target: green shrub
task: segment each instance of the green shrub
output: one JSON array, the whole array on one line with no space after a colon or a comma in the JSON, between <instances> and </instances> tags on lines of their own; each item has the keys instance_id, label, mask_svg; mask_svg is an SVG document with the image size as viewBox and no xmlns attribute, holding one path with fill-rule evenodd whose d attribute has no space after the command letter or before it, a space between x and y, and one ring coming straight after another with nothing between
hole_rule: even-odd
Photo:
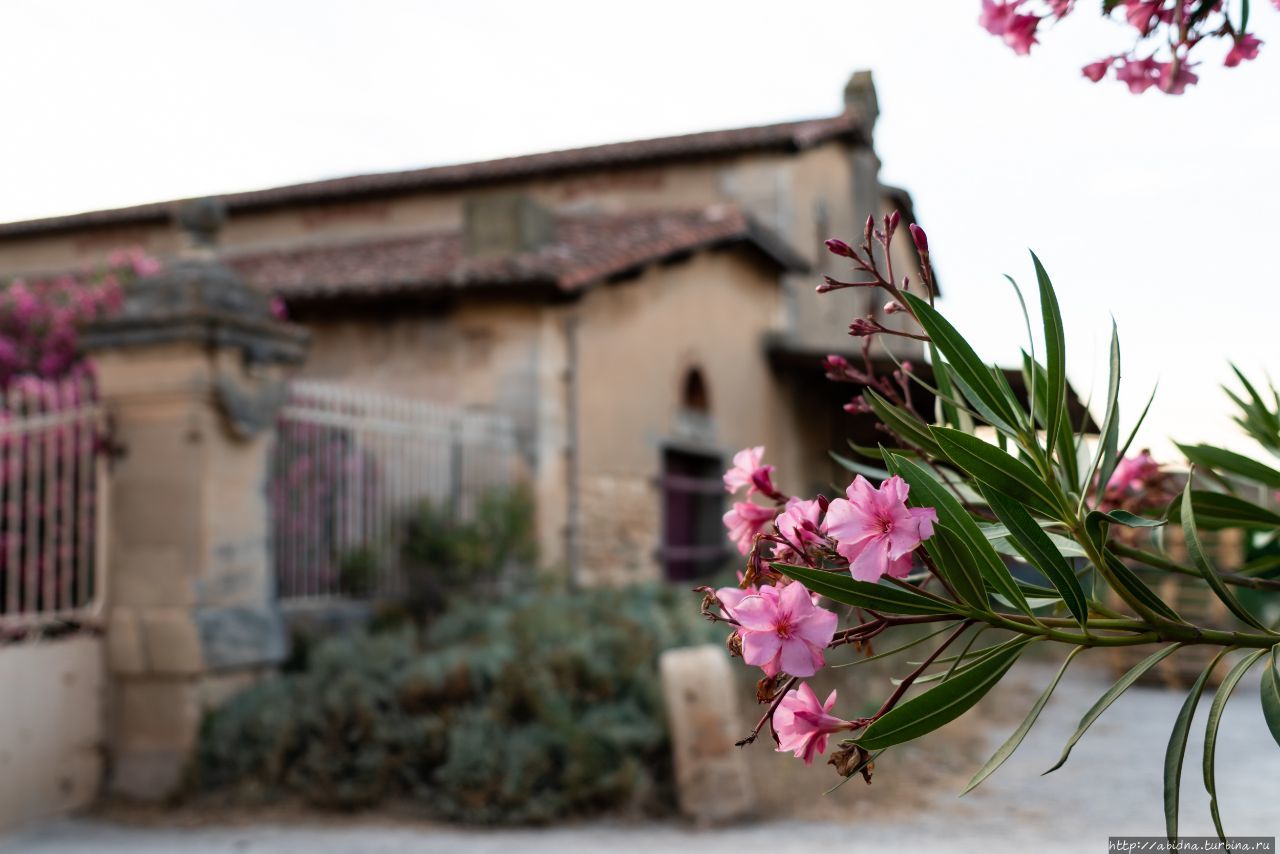
<instances>
[{"instance_id":1,"label":"green shrub","mask_svg":"<svg viewBox=\"0 0 1280 854\"><path fill-rule=\"evenodd\" d=\"M717 639L723 634L699 619L683 591L651 587L520 598L499 603L481 602L458 607L434 621L420 641L411 631L336 639L317 646L304 671L261 684L236 697L206 719L193 780L198 790L226 792L246 801L296 796L324 808L359 808L402 797L413 799L430 817L470 823L535 823L607 810L657 811L671 804L669 747L657 671L657 656L665 648Z\"/></svg>"}]
</instances>

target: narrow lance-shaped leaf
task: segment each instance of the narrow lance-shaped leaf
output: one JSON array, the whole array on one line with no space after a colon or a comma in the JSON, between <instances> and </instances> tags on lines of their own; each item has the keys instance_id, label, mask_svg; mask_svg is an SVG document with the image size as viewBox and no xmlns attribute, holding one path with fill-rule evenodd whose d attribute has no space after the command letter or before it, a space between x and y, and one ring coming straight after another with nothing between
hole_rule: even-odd
<instances>
[{"instance_id":1,"label":"narrow lance-shaped leaf","mask_svg":"<svg viewBox=\"0 0 1280 854\"><path fill-rule=\"evenodd\" d=\"M908 307L958 376L975 395L1010 425L1016 426L1020 421L1018 405L1014 396L1006 381L996 377L963 337L944 317L925 301L910 293L903 293Z\"/></svg>"},{"instance_id":2,"label":"narrow lance-shaped leaf","mask_svg":"<svg viewBox=\"0 0 1280 854\"><path fill-rule=\"evenodd\" d=\"M1056 449L1060 471L1067 489L1077 491L1080 475L1075 432L1072 428L1067 408L1065 404L1058 418L1059 424L1054 434L1056 438L1053 446L1046 443L1046 447L1052 452ZM1048 381L1044 367L1032 360L1028 354L1023 352L1024 372L1030 377L1035 377L1041 387L1045 387ZM1042 425L1047 424L1047 414L1044 409L1044 395L1040 395L1035 402L1035 414Z\"/></svg>"},{"instance_id":3,"label":"narrow lance-shaped leaf","mask_svg":"<svg viewBox=\"0 0 1280 854\"><path fill-rule=\"evenodd\" d=\"M1020 552L1046 577L1061 596L1069 611L1083 627L1089 614L1087 600L1074 572L1046 534L1021 504L997 492L984 490L989 505L999 518L1008 528Z\"/></svg>"},{"instance_id":4,"label":"narrow lance-shaped leaf","mask_svg":"<svg viewBox=\"0 0 1280 854\"><path fill-rule=\"evenodd\" d=\"M897 587L854 580L847 572L834 572L774 562L773 568L790 578L803 584L808 590L826 597L838 603L896 615L934 615L959 614L957 609L961 607L922 593L916 593Z\"/></svg>"},{"instance_id":5,"label":"narrow lance-shaped leaf","mask_svg":"<svg viewBox=\"0 0 1280 854\"><path fill-rule=\"evenodd\" d=\"M1214 530L1233 527L1260 527L1273 528L1280 527L1280 514L1236 496L1227 493L1204 490L1191 490L1191 498L1198 528L1205 530ZM1170 519L1181 521L1181 499L1170 507Z\"/></svg>"},{"instance_id":6,"label":"narrow lance-shaped leaf","mask_svg":"<svg viewBox=\"0 0 1280 854\"><path fill-rule=\"evenodd\" d=\"M1266 631L1266 627L1241 604L1206 557L1197 532L1191 489L1192 478L1188 477L1183 493L1181 505L1181 520L1187 550L1194 564L1220 601L1238 618L1252 627Z\"/></svg>"},{"instance_id":7,"label":"narrow lance-shaped leaf","mask_svg":"<svg viewBox=\"0 0 1280 854\"><path fill-rule=\"evenodd\" d=\"M1163 599L1154 592L1124 563L1109 552L1105 552L1107 567L1119 586L1117 592L1124 598L1136 601L1154 614L1174 622L1185 622Z\"/></svg>"},{"instance_id":8,"label":"narrow lance-shaped leaf","mask_svg":"<svg viewBox=\"0 0 1280 854\"><path fill-rule=\"evenodd\" d=\"M1264 485L1272 489L1280 489L1280 472L1270 466L1234 452L1204 444L1192 445L1177 444L1178 449L1193 463L1205 468L1237 475Z\"/></svg>"},{"instance_id":9,"label":"narrow lance-shaped leaf","mask_svg":"<svg viewBox=\"0 0 1280 854\"><path fill-rule=\"evenodd\" d=\"M1164 803L1167 837L1172 843L1177 836L1181 773L1190 726L1205 685L1219 662L1231 649L1227 648L1220 651L1198 677L1188 694L1175 721L1166 751L1164 765Z\"/></svg>"},{"instance_id":10,"label":"narrow lance-shaped leaf","mask_svg":"<svg viewBox=\"0 0 1280 854\"><path fill-rule=\"evenodd\" d=\"M910 741L935 730L953 721L979 701L1001 678L1017 659L1031 638L1027 638L1024 643L1009 648L958 674L928 691L899 704L869 726L856 740L864 749L875 750Z\"/></svg>"},{"instance_id":11,"label":"narrow lance-shaped leaf","mask_svg":"<svg viewBox=\"0 0 1280 854\"><path fill-rule=\"evenodd\" d=\"M871 389L866 389L863 394L864 400L883 424L892 432L905 442L922 450L935 457L942 456L941 450L930 432L929 427L910 413L894 405Z\"/></svg>"},{"instance_id":12,"label":"narrow lance-shaped leaf","mask_svg":"<svg viewBox=\"0 0 1280 854\"><path fill-rule=\"evenodd\" d=\"M1206 725L1203 759L1203 776L1205 788L1210 797L1210 813L1217 833L1220 839L1225 842L1226 838L1221 821L1216 790L1215 767L1216 742L1221 719L1230 695L1249 668L1269 650L1262 649L1254 652L1239 661L1228 673L1219 686L1212 703Z\"/></svg>"},{"instance_id":13,"label":"narrow lance-shaped leaf","mask_svg":"<svg viewBox=\"0 0 1280 854\"><path fill-rule=\"evenodd\" d=\"M1030 614L1031 609L1009 570L970 515L954 496L918 463L891 453L886 456L890 470L901 476L911 487L909 499L914 506L934 507L938 515L939 522L952 530L967 547L987 583L1025 613Z\"/></svg>"},{"instance_id":14,"label":"narrow lance-shaped leaf","mask_svg":"<svg viewBox=\"0 0 1280 854\"><path fill-rule=\"evenodd\" d=\"M1261 702L1265 720L1274 739L1280 746L1280 671L1280 662L1277 658L1277 648L1273 647L1261 680Z\"/></svg>"},{"instance_id":15,"label":"narrow lance-shaped leaf","mask_svg":"<svg viewBox=\"0 0 1280 854\"><path fill-rule=\"evenodd\" d=\"M946 428L934 427L931 432L946 457L983 484L1031 507L1050 518L1061 519L1063 512L1053 490L1044 480L1022 461L974 436Z\"/></svg>"},{"instance_id":16,"label":"narrow lance-shaped leaf","mask_svg":"<svg viewBox=\"0 0 1280 854\"><path fill-rule=\"evenodd\" d=\"M941 423L960 428L964 427L960 413L952 400L955 393L951 385L949 376L935 345L931 343L928 346L930 357L930 363L933 368L934 379L939 393L936 398L937 420Z\"/></svg>"},{"instance_id":17,"label":"narrow lance-shaped leaf","mask_svg":"<svg viewBox=\"0 0 1280 854\"><path fill-rule=\"evenodd\" d=\"M981 572L972 554L959 536L944 524L935 525L934 536L924 542L924 546L944 580L951 586L962 601L976 608L987 610L989 603Z\"/></svg>"},{"instance_id":18,"label":"narrow lance-shaped leaf","mask_svg":"<svg viewBox=\"0 0 1280 854\"><path fill-rule=\"evenodd\" d=\"M1180 643L1162 648L1135 665L1115 682L1083 716L1076 730L1070 738L1057 762L1043 773L1047 774L1060 768L1067 760L1072 749L1088 729L1115 700L1147 671L1180 647Z\"/></svg>"},{"instance_id":19,"label":"narrow lance-shaped leaf","mask_svg":"<svg viewBox=\"0 0 1280 854\"><path fill-rule=\"evenodd\" d=\"M1052 680L1040 696L1020 725L970 780L960 794L962 796L975 788L994 772L1016 751L1035 722L1075 656L1087 648L1079 645L1070 652Z\"/></svg>"},{"instance_id":20,"label":"narrow lance-shaped leaf","mask_svg":"<svg viewBox=\"0 0 1280 854\"><path fill-rule=\"evenodd\" d=\"M1107 402L1098 450L1095 458L1094 467L1097 473L1097 493L1099 497L1110 479L1117 462L1119 427L1119 417L1118 396L1121 377L1121 364L1118 331L1113 320L1110 350ZM1082 487L1082 494L1087 494L1091 484L1086 482Z\"/></svg>"},{"instance_id":21,"label":"narrow lance-shaped leaf","mask_svg":"<svg viewBox=\"0 0 1280 854\"><path fill-rule=\"evenodd\" d=\"M1032 251L1031 255L1036 272L1043 320L1046 350L1045 361L1047 386L1045 404L1046 447L1054 448L1066 402L1065 335L1060 308L1051 281L1039 258Z\"/></svg>"}]
</instances>

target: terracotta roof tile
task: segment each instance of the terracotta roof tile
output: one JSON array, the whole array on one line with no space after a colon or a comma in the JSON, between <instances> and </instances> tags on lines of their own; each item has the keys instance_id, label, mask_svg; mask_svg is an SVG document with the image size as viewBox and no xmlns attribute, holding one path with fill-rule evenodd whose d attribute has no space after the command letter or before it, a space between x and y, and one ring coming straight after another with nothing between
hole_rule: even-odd
<instances>
[{"instance_id":1,"label":"terracotta roof tile","mask_svg":"<svg viewBox=\"0 0 1280 854\"><path fill-rule=\"evenodd\" d=\"M536 250L500 257L465 257L461 234L457 231L232 253L225 260L252 284L296 301L352 297L377 297L401 293L471 287L543 286L553 291L569 293L606 279L636 271L645 265L702 249L736 244L748 246L782 269L805 269L805 261L778 238L732 206L716 205L696 210L634 212L557 219L555 241Z\"/></svg>"},{"instance_id":2,"label":"terracotta roof tile","mask_svg":"<svg viewBox=\"0 0 1280 854\"><path fill-rule=\"evenodd\" d=\"M293 204L466 186L593 169L643 164L771 149L803 150L833 139L867 140L864 123L854 112L837 116L746 128L699 133L541 153L470 163L347 177L223 195L230 212ZM0 238L94 227L166 220L183 199L128 207L0 224Z\"/></svg>"}]
</instances>

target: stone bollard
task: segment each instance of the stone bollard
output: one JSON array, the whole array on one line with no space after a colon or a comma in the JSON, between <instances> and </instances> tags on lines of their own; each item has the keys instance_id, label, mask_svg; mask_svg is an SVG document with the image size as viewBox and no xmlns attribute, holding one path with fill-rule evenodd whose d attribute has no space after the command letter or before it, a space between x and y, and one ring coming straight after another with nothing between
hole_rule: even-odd
<instances>
[{"instance_id":1,"label":"stone bollard","mask_svg":"<svg viewBox=\"0 0 1280 854\"><path fill-rule=\"evenodd\" d=\"M274 668L286 655L286 636L275 596L269 545L267 486L269 449L276 410L284 395L284 366L302 360L306 331L272 318L267 295L252 290L217 258L211 244L221 216L217 205L207 201L187 207L179 216L190 237L188 250L159 274L131 284L120 313L87 329L82 340L94 363L114 445L107 498L106 641L109 680L107 733L108 791L137 799L160 799L175 792L192 755L204 710Z\"/></svg>"},{"instance_id":2,"label":"stone bollard","mask_svg":"<svg viewBox=\"0 0 1280 854\"><path fill-rule=\"evenodd\" d=\"M660 671L671 736L679 807L682 813L702 824L724 823L748 814L755 808L755 796L749 773L747 755L734 744L746 733L738 714L738 698L730 660L723 648L715 644L669 650L660 656Z\"/></svg>"}]
</instances>

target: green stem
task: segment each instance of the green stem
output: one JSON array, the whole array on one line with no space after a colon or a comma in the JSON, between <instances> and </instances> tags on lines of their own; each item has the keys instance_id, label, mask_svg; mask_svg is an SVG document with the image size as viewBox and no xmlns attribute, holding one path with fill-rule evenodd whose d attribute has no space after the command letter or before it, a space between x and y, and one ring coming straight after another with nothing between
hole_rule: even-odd
<instances>
[{"instance_id":1,"label":"green stem","mask_svg":"<svg viewBox=\"0 0 1280 854\"><path fill-rule=\"evenodd\" d=\"M1178 563L1158 554L1122 544L1117 542L1111 545L1112 551L1119 555L1143 562L1150 567L1197 578L1204 578L1196 568ZM1219 572L1218 576L1226 583L1257 590L1271 592L1280 591L1280 579L1257 578L1250 576L1224 572Z\"/></svg>"}]
</instances>

